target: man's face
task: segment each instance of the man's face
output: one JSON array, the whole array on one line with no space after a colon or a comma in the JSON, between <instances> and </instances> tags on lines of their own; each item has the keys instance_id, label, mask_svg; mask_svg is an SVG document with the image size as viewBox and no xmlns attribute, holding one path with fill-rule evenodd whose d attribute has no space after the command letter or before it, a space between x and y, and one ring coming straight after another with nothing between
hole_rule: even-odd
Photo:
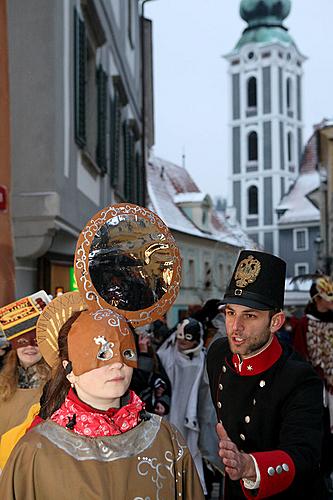
<instances>
[{"instance_id":1,"label":"man's face","mask_svg":"<svg viewBox=\"0 0 333 500\"><path fill-rule=\"evenodd\" d=\"M227 304L225 309L226 325L226 330L231 351L242 356L252 355L257 353L268 341L271 335L270 324L271 323L269 311L264 311L255 309L245 306L234 304Z\"/></svg>"}]
</instances>

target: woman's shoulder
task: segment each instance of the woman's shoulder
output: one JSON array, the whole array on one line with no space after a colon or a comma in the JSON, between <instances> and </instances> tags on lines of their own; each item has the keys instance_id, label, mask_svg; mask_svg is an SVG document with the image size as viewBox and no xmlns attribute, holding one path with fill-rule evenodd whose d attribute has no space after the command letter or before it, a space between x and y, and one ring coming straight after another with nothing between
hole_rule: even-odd
<instances>
[{"instance_id":1,"label":"woman's shoulder","mask_svg":"<svg viewBox=\"0 0 333 500\"><path fill-rule=\"evenodd\" d=\"M184 448L187 448L186 442L181 433L176 426L172 424L168 421L162 418L160 428L160 433L163 435L167 436L178 446L180 446Z\"/></svg>"}]
</instances>

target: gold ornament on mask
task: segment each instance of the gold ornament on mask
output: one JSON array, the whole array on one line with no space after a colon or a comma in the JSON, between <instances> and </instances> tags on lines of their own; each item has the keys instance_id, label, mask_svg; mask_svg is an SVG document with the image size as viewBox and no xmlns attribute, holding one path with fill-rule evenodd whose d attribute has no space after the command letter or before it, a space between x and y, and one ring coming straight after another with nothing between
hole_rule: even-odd
<instances>
[{"instance_id":1,"label":"gold ornament on mask","mask_svg":"<svg viewBox=\"0 0 333 500\"><path fill-rule=\"evenodd\" d=\"M250 254L247 258L242 260L239 264L236 271L235 276L236 286L243 288L247 286L251 283L255 282L260 272L261 266L260 262L251 255Z\"/></svg>"}]
</instances>

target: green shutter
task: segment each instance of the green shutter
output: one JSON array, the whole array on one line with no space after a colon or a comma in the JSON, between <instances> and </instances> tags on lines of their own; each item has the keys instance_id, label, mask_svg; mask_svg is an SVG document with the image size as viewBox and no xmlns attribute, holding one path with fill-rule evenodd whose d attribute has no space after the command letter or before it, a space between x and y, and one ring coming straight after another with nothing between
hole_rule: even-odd
<instances>
[{"instance_id":1,"label":"green shutter","mask_svg":"<svg viewBox=\"0 0 333 500\"><path fill-rule=\"evenodd\" d=\"M107 122L107 87L108 77L105 71L104 71L100 65L97 70L96 79L97 77L97 137L96 160L97 164L100 168L102 173L106 173L106 164Z\"/></svg>"},{"instance_id":2,"label":"green shutter","mask_svg":"<svg viewBox=\"0 0 333 500\"><path fill-rule=\"evenodd\" d=\"M74 9L74 103L75 107L74 114L74 119L75 141L81 149L86 145L86 91L85 84L87 48L86 43L86 31L84 23L81 19L76 9Z\"/></svg>"}]
</instances>

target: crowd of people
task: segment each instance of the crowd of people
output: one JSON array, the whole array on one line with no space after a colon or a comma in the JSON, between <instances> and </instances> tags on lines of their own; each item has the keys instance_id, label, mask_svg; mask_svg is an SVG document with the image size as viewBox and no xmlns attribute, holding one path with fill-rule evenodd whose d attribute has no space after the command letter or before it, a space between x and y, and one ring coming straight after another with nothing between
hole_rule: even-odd
<instances>
[{"instance_id":1,"label":"crowd of people","mask_svg":"<svg viewBox=\"0 0 333 500\"><path fill-rule=\"evenodd\" d=\"M200 305L192 305L175 325L168 326L166 320L167 309L155 320L134 328L128 319L113 308L91 307L79 291L58 294L35 318L28 331L16 325L14 335L6 335L6 329L0 338L0 496L9 500L36 500L65 498L106 499L211 499L213 483L218 485L220 499L261 498L322 500L332 498L333 438L333 282L329 276L318 276L311 287L309 301L302 317L284 311L285 263L277 257L263 252L242 250L224 297L211 299Z\"/></svg>"}]
</instances>

